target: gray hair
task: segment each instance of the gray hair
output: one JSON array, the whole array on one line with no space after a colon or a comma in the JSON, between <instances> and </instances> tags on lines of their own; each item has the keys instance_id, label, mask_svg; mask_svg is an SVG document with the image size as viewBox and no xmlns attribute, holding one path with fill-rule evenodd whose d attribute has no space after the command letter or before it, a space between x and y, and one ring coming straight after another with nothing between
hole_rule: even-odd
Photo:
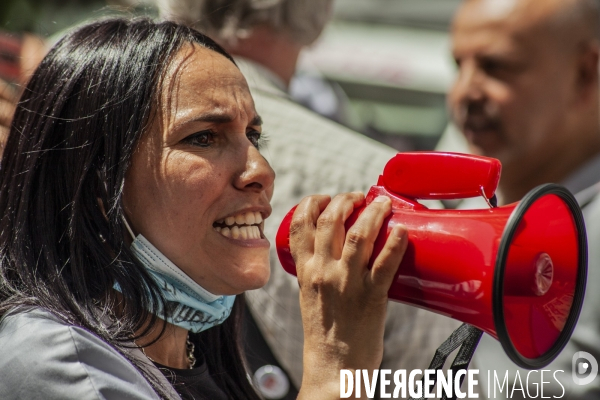
<instances>
[{"instance_id":1,"label":"gray hair","mask_svg":"<svg viewBox=\"0 0 600 400\"><path fill-rule=\"evenodd\" d=\"M215 39L222 42L231 42L248 35L254 27L266 25L280 32L284 32L290 35L293 40L303 45L307 45L315 41L330 18L332 4L332 0L156 0L161 17L191 26L210 35Z\"/></svg>"}]
</instances>

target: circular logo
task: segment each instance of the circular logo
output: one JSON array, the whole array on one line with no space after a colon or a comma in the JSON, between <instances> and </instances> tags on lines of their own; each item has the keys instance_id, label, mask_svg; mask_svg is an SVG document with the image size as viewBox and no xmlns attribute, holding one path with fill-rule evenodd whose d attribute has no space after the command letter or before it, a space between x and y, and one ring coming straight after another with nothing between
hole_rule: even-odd
<instances>
[{"instance_id":1,"label":"circular logo","mask_svg":"<svg viewBox=\"0 0 600 400\"><path fill-rule=\"evenodd\" d=\"M269 400L273 400L282 399L289 392L290 384L287 376L279 367L271 365L266 365L259 368L254 374L254 380L258 388L264 397Z\"/></svg>"},{"instance_id":2,"label":"circular logo","mask_svg":"<svg viewBox=\"0 0 600 400\"><path fill-rule=\"evenodd\" d=\"M545 295L548 291L552 285L554 272L554 269L551 257L547 253L543 253L538 256L536 261L535 270L535 276L534 291L536 295L541 296Z\"/></svg>"},{"instance_id":3,"label":"circular logo","mask_svg":"<svg viewBox=\"0 0 600 400\"><path fill-rule=\"evenodd\" d=\"M575 353L572 359L572 375L574 383L578 385L586 385L590 383L595 379L598 374L598 362L592 354L582 351L580 351Z\"/></svg>"}]
</instances>

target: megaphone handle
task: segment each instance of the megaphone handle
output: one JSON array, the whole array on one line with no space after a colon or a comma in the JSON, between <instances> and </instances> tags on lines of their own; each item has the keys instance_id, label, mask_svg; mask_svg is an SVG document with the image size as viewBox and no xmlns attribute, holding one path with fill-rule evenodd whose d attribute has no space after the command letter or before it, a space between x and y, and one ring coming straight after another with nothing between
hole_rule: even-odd
<instances>
[{"instance_id":1,"label":"megaphone handle","mask_svg":"<svg viewBox=\"0 0 600 400\"><path fill-rule=\"evenodd\" d=\"M441 370L450 354L460 347L460 349L451 366L452 373L453 378L458 371L468 368L475 351L482 335L483 331L471 325L464 323L449 336L436 351L434 356L428 368L430 370ZM437 380L437 372L433 379L433 387ZM425 396L418 399L411 398L408 400L424 400ZM464 374L459 381L461 386L464 379ZM442 399L449 400L444 393Z\"/></svg>"}]
</instances>

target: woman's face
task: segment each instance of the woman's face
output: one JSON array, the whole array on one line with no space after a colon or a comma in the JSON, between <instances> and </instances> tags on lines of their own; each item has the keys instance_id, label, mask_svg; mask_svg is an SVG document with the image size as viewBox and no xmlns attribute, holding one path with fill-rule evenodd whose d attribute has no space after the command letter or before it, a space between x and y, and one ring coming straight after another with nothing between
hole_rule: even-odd
<instances>
[{"instance_id":1,"label":"woman's face","mask_svg":"<svg viewBox=\"0 0 600 400\"><path fill-rule=\"evenodd\" d=\"M244 77L233 63L220 54L196 45L188 45L178 52L172 63L163 86L159 114L140 141L126 176L123 200L126 215L135 234L142 234L167 257L199 284L214 294L236 294L263 286L269 278L269 243L262 234L263 220L271 214L270 200L273 190L274 172L258 151L261 123Z\"/></svg>"}]
</instances>

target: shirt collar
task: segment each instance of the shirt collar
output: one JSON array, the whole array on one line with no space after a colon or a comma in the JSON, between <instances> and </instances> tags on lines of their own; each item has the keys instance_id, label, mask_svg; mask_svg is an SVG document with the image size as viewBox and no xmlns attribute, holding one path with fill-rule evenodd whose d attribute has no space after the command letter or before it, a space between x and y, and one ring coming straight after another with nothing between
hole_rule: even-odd
<instances>
[{"instance_id":1,"label":"shirt collar","mask_svg":"<svg viewBox=\"0 0 600 400\"><path fill-rule=\"evenodd\" d=\"M289 98L287 88L283 80L273 72L267 68L257 63L246 58L236 56L234 58L240 70L245 77L252 92L253 91L258 91L282 97Z\"/></svg>"},{"instance_id":2,"label":"shirt collar","mask_svg":"<svg viewBox=\"0 0 600 400\"><path fill-rule=\"evenodd\" d=\"M565 179L561 184L574 194L580 205L586 205L600 190L600 154L599 154L587 162L580 168Z\"/></svg>"}]
</instances>

